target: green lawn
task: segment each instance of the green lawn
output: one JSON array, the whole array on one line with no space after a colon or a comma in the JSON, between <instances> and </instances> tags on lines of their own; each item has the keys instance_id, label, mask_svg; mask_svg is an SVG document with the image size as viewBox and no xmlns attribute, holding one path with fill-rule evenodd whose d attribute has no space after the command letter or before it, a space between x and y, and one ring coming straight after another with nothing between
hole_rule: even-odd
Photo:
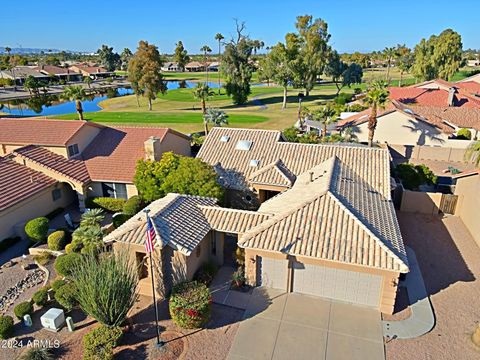
<instances>
[{"instance_id":1,"label":"green lawn","mask_svg":"<svg viewBox=\"0 0 480 360\"><path fill-rule=\"evenodd\" d=\"M193 113L184 112L180 113L168 112L106 112L102 111L100 112L92 112L84 114L85 120L102 123L147 124L202 124L202 116L199 112ZM263 122L268 120L268 118L264 116L236 113L232 114L229 114L229 124L234 126L244 124L251 124ZM57 115L53 118L60 119L74 120L78 119L78 114L67 114L65 115Z\"/></svg>"},{"instance_id":2,"label":"green lawn","mask_svg":"<svg viewBox=\"0 0 480 360\"><path fill-rule=\"evenodd\" d=\"M193 88L185 88L183 89L168 90L164 95L159 95L159 99L167 100L171 101L188 102L198 102L193 96ZM282 87L253 86L251 88L252 92L249 97L252 98L256 96L267 94L282 92ZM211 101L228 100L231 98L226 95L225 89L221 89L221 95L218 95L218 89L211 89L216 94L208 99Z\"/></svg>"}]
</instances>

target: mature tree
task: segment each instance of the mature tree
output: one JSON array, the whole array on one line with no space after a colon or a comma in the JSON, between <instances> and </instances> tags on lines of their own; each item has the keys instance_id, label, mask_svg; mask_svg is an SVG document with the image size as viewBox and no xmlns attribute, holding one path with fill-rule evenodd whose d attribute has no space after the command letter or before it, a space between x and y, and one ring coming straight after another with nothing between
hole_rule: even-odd
<instances>
[{"instance_id":1,"label":"mature tree","mask_svg":"<svg viewBox=\"0 0 480 360\"><path fill-rule=\"evenodd\" d=\"M202 113L205 114L206 112L206 100L210 97L214 95L214 93L211 89L206 83L200 82L199 82L195 88L193 90L193 96L201 102Z\"/></svg>"},{"instance_id":2,"label":"mature tree","mask_svg":"<svg viewBox=\"0 0 480 360\"><path fill-rule=\"evenodd\" d=\"M297 60L298 58L300 49L299 44L299 40L296 34L291 33L286 35L286 39L285 44L279 43L271 48L270 52L266 57L264 65L267 71L272 71L272 78L275 83L283 87L283 98L282 109L286 108L288 92L288 86L292 84L296 79L296 67L298 64Z\"/></svg>"},{"instance_id":3,"label":"mature tree","mask_svg":"<svg viewBox=\"0 0 480 360\"><path fill-rule=\"evenodd\" d=\"M89 76L84 76L83 81L86 85L87 83L87 85L90 90L91 86L91 85L93 81L91 77Z\"/></svg>"},{"instance_id":4,"label":"mature tree","mask_svg":"<svg viewBox=\"0 0 480 360\"><path fill-rule=\"evenodd\" d=\"M297 16L297 21L295 25L298 32L298 36L300 47L299 59L302 65L298 67L298 76L301 85L305 87L306 96L309 96L309 92L313 89L318 76L322 73L329 59L330 47L328 43L330 36L327 23L321 19L314 19L312 15Z\"/></svg>"},{"instance_id":5,"label":"mature tree","mask_svg":"<svg viewBox=\"0 0 480 360\"><path fill-rule=\"evenodd\" d=\"M369 134L368 137L368 144L371 148L373 146L373 142L375 130L377 125L377 115L378 109L384 109L389 97L388 85L386 82L380 81L374 81L368 86L365 98L363 98L364 103L372 109L369 116L368 125Z\"/></svg>"},{"instance_id":6,"label":"mature tree","mask_svg":"<svg viewBox=\"0 0 480 360\"><path fill-rule=\"evenodd\" d=\"M163 62L157 47L154 45L142 40L140 41L136 52L130 61L128 69L129 79L136 94L140 94L147 98L149 110L152 110L152 100L154 100L159 92L165 93L167 89L161 73L161 69Z\"/></svg>"},{"instance_id":7,"label":"mature tree","mask_svg":"<svg viewBox=\"0 0 480 360\"><path fill-rule=\"evenodd\" d=\"M207 136L208 134L208 123L212 123L214 127L220 127L225 124L225 125L228 124L228 115L222 110L215 108L209 108L203 116L204 121L205 133Z\"/></svg>"},{"instance_id":8,"label":"mature tree","mask_svg":"<svg viewBox=\"0 0 480 360\"><path fill-rule=\"evenodd\" d=\"M186 64L190 61L190 57L188 55L187 51L184 47L182 41L178 41L176 44L173 60L176 62L178 67L184 72Z\"/></svg>"},{"instance_id":9,"label":"mature tree","mask_svg":"<svg viewBox=\"0 0 480 360\"><path fill-rule=\"evenodd\" d=\"M106 45L102 45L100 49L96 50L99 57L101 65L107 69L109 71L114 71L120 64L120 57L117 53L113 52L113 47L110 47Z\"/></svg>"},{"instance_id":10,"label":"mature tree","mask_svg":"<svg viewBox=\"0 0 480 360\"><path fill-rule=\"evenodd\" d=\"M206 72L206 80L208 84L208 69L207 54L211 53L212 51L212 49L207 45L205 45L201 47L200 52L201 50L204 54L204 64Z\"/></svg>"},{"instance_id":11,"label":"mature tree","mask_svg":"<svg viewBox=\"0 0 480 360\"><path fill-rule=\"evenodd\" d=\"M476 167L480 167L480 141L475 141L477 142L472 143L467 149L465 153L465 159L466 161L470 161L474 163Z\"/></svg>"},{"instance_id":12,"label":"mature tree","mask_svg":"<svg viewBox=\"0 0 480 360\"><path fill-rule=\"evenodd\" d=\"M355 63L348 65L342 61L340 57L336 51L332 51L329 62L325 69L325 74L332 77L332 81L334 82L337 89L337 96L341 89L345 86L349 87L353 84L357 83L361 83L363 75L363 70L361 66Z\"/></svg>"},{"instance_id":13,"label":"mature tree","mask_svg":"<svg viewBox=\"0 0 480 360\"><path fill-rule=\"evenodd\" d=\"M133 56L133 54L129 48L124 48L124 49L120 55L121 64L121 68L124 72L125 71L128 69L128 64L130 60Z\"/></svg>"},{"instance_id":14,"label":"mature tree","mask_svg":"<svg viewBox=\"0 0 480 360\"><path fill-rule=\"evenodd\" d=\"M232 38L226 45L222 59L221 68L222 73L225 75L225 86L227 95L232 97L234 104L239 105L244 104L248 101L248 96L251 92L250 83L252 75L252 67L250 63L250 59L253 51L253 42L249 37L243 34L245 27L245 23L236 21L236 38Z\"/></svg>"},{"instance_id":15,"label":"mature tree","mask_svg":"<svg viewBox=\"0 0 480 360\"><path fill-rule=\"evenodd\" d=\"M70 85L72 86L67 86L65 87L62 95L61 96L62 98L68 101L75 101L76 109L77 112L80 120L83 120L83 112L82 101L86 99L87 96L85 91L82 86L76 85Z\"/></svg>"},{"instance_id":16,"label":"mature tree","mask_svg":"<svg viewBox=\"0 0 480 360\"><path fill-rule=\"evenodd\" d=\"M357 51L342 60L348 63L356 63L362 66L364 69L369 67L371 59L369 55L367 54L363 54ZM342 57L345 57L346 54L343 54Z\"/></svg>"},{"instance_id":17,"label":"mature tree","mask_svg":"<svg viewBox=\"0 0 480 360\"><path fill-rule=\"evenodd\" d=\"M416 46L414 52L415 60L412 69L415 76L423 80L430 80L439 77L446 80L450 79L460 66L462 62L462 47L461 36L456 32L450 29L445 29L439 36L433 35L427 40L423 39Z\"/></svg>"},{"instance_id":18,"label":"mature tree","mask_svg":"<svg viewBox=\"0 0 480 360\"><path fill-rule=\"evenodd\" d=\"M266 56L261 58L259 61L258 76L260 81L264 81L267 82L267 86L270 86L270 82L272 81L276 71L276 68L274 63L269 57L270 52Z\"/></svg>"},{"instance_id":19,"label":"mature tree","mask_svg":"<svg viewBox=\"0 0 480 360\"><path fill-rule=\"evenodd\" d=\"M24 84L24 88L28 90L30 95L38 95L39 91L39 89L41 86L40 82L34 77L31 75L29 75L25 80Z\"/></svg>"},{"instance_id":20,"label":"mature tree","mask_svg":"<svg viewBox=\"0 0 480 360\"><path fill-rule=\"evenodd\" d=\"M136 173L134 177L134 182L142 199L147 202L151 202L164 196L170 192L174 192L183 194L214 197L220 199L223 197L223 190L217 181L217 175L212 167L199 159L181 156L170 152L165 152L160 161L155 161L157 162L141 160L137 163Z\"/></svg>"},{"instance_id":21,"label":"mature tree","mask_svg":"<svg viewBox=\"0 0 480 360\"><path fill-rule=\"evenodd\" d=\"M259 40L253 40L253 50L255 55L256 55L258 50L262 49L265 45L263 41Z\"/></svg>"},{"instance_id":22,"label":"mature tree","mask_svg":"<svg viewBox=\"0 0 480 360\"><path fill-rule=\"evenodd\" d=\"M398 44L396 50L396 64L400 71L400 75L399 86L402 86L403 74L409 72L413 64L414 60L413 54L410 48L409 48L404 45L402 45Z\"/></svg>"},{"instance_id":23,"label":"mature tree","mask_svg":"<svg viewBox=\"0 0 480 360\"><path fill-rule=\"evenodd\" d=\"M396 48L394 47L386 47L383 51L383 56L387 63L387 70L385 79L389 82L390 81L390 77L389 77L392 61L396 55Z\"/></svg>"},{"instance_id":24,"label":"mature tree","mask_svg":"<svg viewBox=\"0 0 480 360\"><path fill-rule=\"evenodd\" d=\"M221 56L221 44L223 39L224 41L224 37L221 33L217 33L215 36L215 40L219 41L218 42L218 62L220 62ZM218 72L218 93L220 96L221 92L221 74L219 70Z\"/></svg>"},{"instance_id":25,"label":"mature tree","mask_svg":"<svg viewBox=\"0 0 480 360\"><path fill-rule=\"evenodd\" d=\"M361 66L355 63L351 63L344 72L342 76L342 85L345 86L351 87L352 84L360 84L362 80L363 74L363 70Z\"/></svg>"}]
</instances>

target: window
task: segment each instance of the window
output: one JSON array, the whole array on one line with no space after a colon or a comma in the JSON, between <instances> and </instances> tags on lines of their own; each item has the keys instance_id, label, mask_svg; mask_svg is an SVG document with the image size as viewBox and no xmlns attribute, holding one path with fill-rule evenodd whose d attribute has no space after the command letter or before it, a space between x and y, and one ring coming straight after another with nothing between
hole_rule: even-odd
<instances>
[{"instance_id":1,"label":"window","mask_svg":"<svg viewBox=\"0 0 480 360\"><path fill-rule=\"evenodd\" d=\"M62 197L61 189L54 189L52 192L52 197L53 201L56 201Z\"/></svg>"},{"instance_id":2,"label":"window","mask_svg":"<svg viewBox=\"0 0 480 360\"><path fill-rule=\"evenodd\" d=\"M127 199L127 195L126 184L118 183L102 183L102 188L103 196L107 197L116 198L120 198Z\"/></svg>"},{"instance_id":3,"label":"window","mask_svg":"<svg viewBox=\"0 0 480 360\"><path fill-rule=\"evenodd\" d=\"M214 233L212 233L211 236L211 251L212 255L216 255L217 250L216 241L216 237Z\"/></svg>"},{"instance_id":4,"label":"window","mask_svg":"<svg viewBox=\"0 0 480 360\"><path fill-rule=\"evenodd\" d=\"M241 150L246 151L250 150L251 146L252 146L252 142L248 140L239 140L236 145L235 149L237 150Z\"/></svg>"},{"instance_id":5,"label":"window","mask_svg":"<svg viewBox=\"0 0 480 360\"><path fill-rule=\"evenodd\" d=\"M67 149L68 149L68 153L69 157L72 157L80 153L79 152L78 144L71 144L73 145L69 145Z\"/></svg>"}]
</instances>

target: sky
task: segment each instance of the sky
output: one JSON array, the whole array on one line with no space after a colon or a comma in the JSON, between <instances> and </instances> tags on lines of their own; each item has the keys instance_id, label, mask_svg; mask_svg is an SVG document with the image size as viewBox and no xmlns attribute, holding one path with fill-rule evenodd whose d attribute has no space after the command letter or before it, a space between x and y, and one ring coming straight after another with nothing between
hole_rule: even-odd
<instances>
[{"instance_id":1,"label":"sky","mask_svg":"<svg viewBox=\"0 0 480 360\"><path fill-rule=\"evenodd\" d=\"M480 0L405 0L401 1L379 0L360 1L346 0L337 1L333 0L223 0L211 1L183 0L179 1L147 0L126 1L84 0L74 3L63 0L24 0L2 2L2 18L0 22L0 46L31 48L53 48L63 50L94 51L104 44L112 45L118 53L125 48L135 49L140 39L157 45L162 53L172 53L177 41L181 39L189 53L199 53L202 45L209 45L214 51L219 47L213 37L220 31L228 40L235 31L234 18L246 22L247 32L251 38L263 40L266 45L272 45L283 40L286 33L294 31L295 19L297 15L309 14L327 21L333 47L340 52L369 52L402 43L412 47L424 37L439 33L446 28L452 28L461 34L464 48L480 48L478 17L480 10Z\"/></svg>"}]
</instances>

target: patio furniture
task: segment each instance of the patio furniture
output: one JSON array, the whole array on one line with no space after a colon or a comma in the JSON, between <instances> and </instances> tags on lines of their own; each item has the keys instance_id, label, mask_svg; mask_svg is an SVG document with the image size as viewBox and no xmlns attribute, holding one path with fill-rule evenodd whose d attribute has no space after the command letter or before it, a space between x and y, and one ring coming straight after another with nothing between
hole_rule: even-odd
<instances>
[{"instance_id":1,"label":"patio furniture","mask_svg":"<svg viewBox=\"0 0 480 360\"><path fill-rule=\"evenodd\" d=\"M40 319L42 325L45 329L57 332L64 326L65 322L65 317L64 312L62 309L54 308L50 308L46 313L42 315Z\"/></svg>"}]
</instances>

